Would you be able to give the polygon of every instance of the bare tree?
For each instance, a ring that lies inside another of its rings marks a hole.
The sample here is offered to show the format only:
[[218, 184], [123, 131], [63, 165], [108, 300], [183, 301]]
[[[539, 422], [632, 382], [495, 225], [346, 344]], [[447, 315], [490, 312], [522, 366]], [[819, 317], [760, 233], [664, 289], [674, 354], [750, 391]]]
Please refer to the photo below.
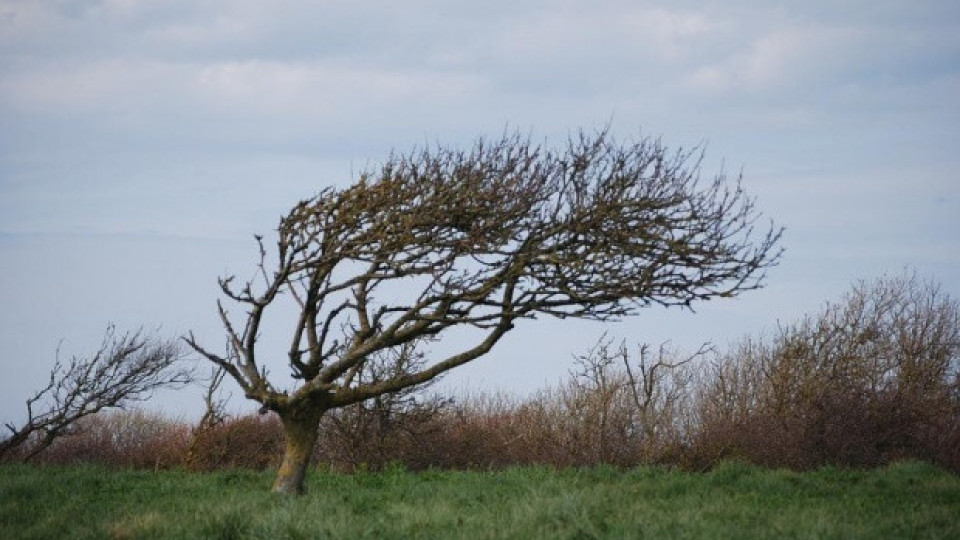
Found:
[[205, 410], [195, 429], [196, 433], [222, 424], [227, 418], [226, 406], [230, 396], [224, 397], [220, 391], [223, 382], [226, 376], [226, 372], [222, 367], [214, 366], [211, 370], [209, 378], [207, 380], [204, 398]]
[[28, 461], [47, 448], [58, 437], [69, 434], [78, 420], [108, 408], [123, 408], [131, 403], [148, 399], [156, 389], [168, 387], [179, 387], [192, 381], [192, 371], [179, 363], [184, 357], [176, 341], [162, 341], [144, 335], [142, 330], [118, 335], [112, 324], [107, 329], [97, 353], [92, 358], [72, 357], [68, 363], [61, 362], [58, 349], [56, 362], [50, 373], [48, 384], [26, 401], [27, 419], [21, 426], [6, 424], [12, 435], [0, 443], [0, 458], [18, 448], [24, 448], [21, 458]]
[[705, 343], [694, 353], [682, 356], [666, 343], [661, 343], [654, 354], [651, 344], [641, 343], [632, 355], [624, 340], [618, 343], [604, 335], [586, 354], [574, 356], [576, 366], [569, 382], [560, 392], [564, 416], [568, 423], [565, 431], [581, 439], [570, 444], [584, 453], [586, 463], [599, 463], [627, 464], [650, 461], [672, 444], [676, 444], [684, 433], [685, 409], [692, 384], [692, 370], [687, 368], [694, 360], [704, 357], [713, 351], [713, 347]]
[[[362, 172], [354, 186], [327, 190], [299, 203], [280, 221], [274, 258], [259, 237], [259, 278], [239, 284], [233, 275], [219, 280], [224, 295], [244, 308], [245, 315], [237, 321], [222, 303], [217, 305], [230, 345], [222, 355], [201, 346], [191, 334], [185, 339], [195, 350], [227, 371], [248, 397], [281, 417], [286, 440], [285, 454], [274, 485], [275, 492], [300, 492], [322, 413], [425, 382], [487, 353], [520, 320], [546, 315], [604, 321], [632, 314], [649, 305], [690, 307], [695, 301], [729, 296], [760, 287], [766, 271], [779, 258], [780, 229], [772, 225], [754, 229], [760, 215], [738, 182], [722, 175], [700, 179], [700, 151], [669, 151], [657, 140], [645, 139], [620, 144], [605, 131], [573, 137], [562, 151], [544, 148], [516, 135], [476, 142], [470, 151], [436, 148], [390, 157], [381, 167]], [[286, 357], [298, 386], [287, 392], [270, 382], [257, 348], [263, 317], [284, 293], [297, 301], [299, 312]], [[364, 381], [357, 376], [377, 353], [436, 338], [451, 328], [473, 328], [473, 341], [457, 352], [387, 378]]]
[[661, 343], [654, 355], [649, 344], [641, 344], [633, 366], [623, 346], [620, 355], [626, 372], [632, 405], [636, 407], [637, 421], [645, 441], [650, 441], [646, 448], [658, 444], [663, 444], [667, 438], [672, 438], [669, 442], [674, 443], [680, 438], [687, 435], [689, 428], [686, 424], [686, 410], [693, 381], [693, 371], [686, 368], [694, 361], [705, 357], [716, 350], [710, 343], [703, 343], [694, 353], [681, 357], [665, 343]]

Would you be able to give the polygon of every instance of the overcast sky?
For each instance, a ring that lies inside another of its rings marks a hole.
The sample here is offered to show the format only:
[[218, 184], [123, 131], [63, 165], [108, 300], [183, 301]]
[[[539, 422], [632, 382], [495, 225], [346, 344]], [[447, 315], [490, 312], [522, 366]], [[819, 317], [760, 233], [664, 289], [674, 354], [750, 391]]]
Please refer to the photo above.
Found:
[[[157, 328], [171, 336], [191, 330], [212, 347], [223, 342], [215, 313], [216, 277], [230, 272], [248, 276], [255, 261], [254, 233], [269, 234], [288, 207], [328, 185], [345, 186], [358, 171], [398, 151], [425, 144], [469, 145], [479, 135], [499, 135], [507, 126], [559, 146], [575, 129], [611, 126], [616, 136], [659, 135], [668, 146], [707, 144], [706, 174], [743, 171], [745, 186], [765, 213], [786, 227], [785, 256], [763, 290], [687, 312], [652, 309], [614, 326], [546, 320], [523, 323], [491, 353], [443, 380], [448, 391], [501, 390], [523, 394], [556, 382], [571, 368], [571, 354], [584, 352], [604, 331], [633, 343], [670, 341], [686, 349], [708, 340], [721, 345], [815, 311], [855, 281], [912, 268], [960, 297], [960, 4], [956, 0], [840, 1], [498, 1], [276, 1], [0, 0], [0, 392], [0, 421], [18, 418], [31, 391], [42, 385], [61, 341], [64, 356], [94, 351], [106, 326]], [[155, 408], [186, 415], [202, 406], [195, 393], [162, 396]], [[284, 327], [264, 342], [282, 356]]]

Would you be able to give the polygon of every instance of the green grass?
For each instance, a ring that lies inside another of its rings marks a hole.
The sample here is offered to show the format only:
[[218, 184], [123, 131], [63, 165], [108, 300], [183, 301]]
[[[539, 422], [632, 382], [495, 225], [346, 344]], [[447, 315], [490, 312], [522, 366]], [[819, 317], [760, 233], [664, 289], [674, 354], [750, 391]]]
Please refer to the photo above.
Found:
[[960, 538], [960, 477], [926, 464], [908, 462], [873, 471], [826, 469], [805, 473], [766, 470], [738, 463], [727, 463], [704, 475], [648, 467], [624, 472], [605, 467], [557, 471], [546, 468], [520, 468], [494, 472], [438, 472], [410, 473], [402, 470], [344, 475], [318, 472], [310, 475], [306, 497], [285, 497], [269, 493], [272, 474], [241, 471], [200, 474], [172, 471], [111, 471], [94, 467], [34, 467], [14, 465], [0, 466], [0, 538], [519, 538]]

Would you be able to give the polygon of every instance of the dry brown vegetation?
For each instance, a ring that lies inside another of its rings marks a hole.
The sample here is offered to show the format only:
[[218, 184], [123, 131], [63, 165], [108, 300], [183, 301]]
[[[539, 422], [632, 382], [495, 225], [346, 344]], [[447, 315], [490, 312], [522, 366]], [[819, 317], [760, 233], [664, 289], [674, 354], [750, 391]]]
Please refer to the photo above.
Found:
[[[921, 458], [960, 472], [960, 306], [935, 285], [907, 275], [855, 286], [845, 298], [796, 323], [779, 327], [771, 337], [746, 339], [723, 353], [704, 348], [691, 355], [644, 345], [634, 348], [607, 338], [579, 357], [567, 382], [523, 400], [501, 395], [481, 395], [457, 399], [426, 395], [423, 390], [381, 396], [328, 413], [323, 420], [313, 462], [335, 470], [378, 469], [395, 462], [413, 470], [428, 468], [486, 469], [529, 464], [577, 466], [601, 463], [624, 467], [654, 463], [704, 470], [724, 459], [736, 458], [764, 465], [805, 470], [827, 464], [870, 468], [904, 458]], [[92, 462], [124, 467], [184, 467], [196, 470], [227, 468], [275, 468], [283, 446], [282, 427], [274, 414], [225, 417], [198, 427], [137, 411], [122, 411], [85, 417], [68, 437], [59, 439], [35, 459], [44, 463]]]
[[761, 464], [803, 469], [828, 464], [875, 466], [904, 456], [935, 460], [956, 470], [960, 465], [960, 307], [935, 285], [908, 275], [855, 286], [842, 302], [828, 305], [820, 314], [779, 329], [770, 340], [747, 339], [713, 363], [699, 391], [697, 415], [701, 439], [713, 446], [696, 459], [712, 459], [712, 454], [729, 454]]

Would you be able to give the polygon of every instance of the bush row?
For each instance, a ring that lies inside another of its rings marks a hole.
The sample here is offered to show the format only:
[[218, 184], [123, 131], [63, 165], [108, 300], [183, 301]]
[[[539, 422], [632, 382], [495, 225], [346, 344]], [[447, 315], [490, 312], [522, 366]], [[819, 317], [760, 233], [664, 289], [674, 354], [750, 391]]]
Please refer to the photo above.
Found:
[[[722, 354], [705, 348], [685, 357], [667, 347], [629, 346], [605, 338], [579, 358], [567, 382], [521, 401], [504, 395], [483, 395], [457, 399], [413, 394], [377, 398], [325, 415], [315, 453], [316, 463], [336, 470], [375, 469], [397, 462], [412, 470], [428, 468], [496, 468], [513, 465], [546, 464], [557, 466], [663, 464], [703, 470], [724, 459], [735, 458], [769, 466], [805, 469], [828, 465], [871, 467], [906, 458], [926, 459], [960, 472], [960, 307], [933, 285], [905, 276], [856, 286], [843, 300], [795, 324], [778, 328], [771, 337], [746, 339]], [[138, 411], [88, 416], [37, 458], [44, 463], [92, 462], [125, 467], [184, 467], [197, 470], [276, 467], [283, 448], [282, 430], [274, 415], [253, 415], [221, 419], [198, 428]]]

